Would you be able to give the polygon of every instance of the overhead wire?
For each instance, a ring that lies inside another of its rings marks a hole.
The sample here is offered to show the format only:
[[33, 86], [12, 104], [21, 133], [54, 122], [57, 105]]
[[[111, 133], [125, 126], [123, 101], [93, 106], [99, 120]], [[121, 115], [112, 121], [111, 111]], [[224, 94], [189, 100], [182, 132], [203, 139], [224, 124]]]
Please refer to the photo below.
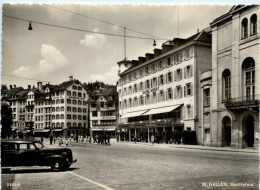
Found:
[[[156, 38], [145, 37], [133, 36], [116, 34], [102, 32], [98, 32], [82, 29], [69, 27], [58, 25], [50, 24], [42, 22], [26, 19], [16, 17], [7, 15], [3, 15], [3, 17], [5, 17], [17, 20], [33, 23], [42, 25], [54, 27], [59, 28], [71, 30], [77, 31], [90, 33], [101, 34], [110, 36], [123, 37], [136, 39], [153, 40]], [[161, 40], [166, 41], [163, 39], [155, 39], [157, 40]]]
[[1, 75], [9, 77], [19, 78], [22, 79], [35, 81], [42, 82], [47, 82], [48, 83], [49, 82], [57, 84], [60, 84], [58, 82], [50, 81], [43, 80], [37, 79], [28, 78], [24, 77], [18, 76], [7, 74], [1, 74]]
[[106, 21], [92, 17], [91, 17], [87, 15], [82, 14], [75, 12], [69, 10], [54, 6], [46, 4], [45, 6], [46, 6], [60, 10], [74, 14], [80, 16], [90, 19], [104, 23], [109, 25], [116, 26], [123, 29], [125, 28], [127, 30], [137, 33], [148, 36], [155, 38], [158, 40], [166, 40], [166, 41], [170, 39], [165, 39], [157, 37], [153, 35], [148, 34], [143, 32], [138, 31], [134, 29], [133, 29], [123, 26], [116, 24]]

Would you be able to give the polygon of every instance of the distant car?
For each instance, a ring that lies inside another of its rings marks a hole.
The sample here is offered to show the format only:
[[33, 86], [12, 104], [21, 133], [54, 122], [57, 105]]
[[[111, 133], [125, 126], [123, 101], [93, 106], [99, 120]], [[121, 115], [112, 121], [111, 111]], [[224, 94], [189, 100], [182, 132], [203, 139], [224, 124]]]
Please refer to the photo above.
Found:
[[8, 139], [9, 140], [2, 140], [1, 145], [1, 163], [2, 169], [11, 169], [6, 167], [29, 166], [50, 166], [53, 171], [60, 171], [68, 169], [71, 165], [78, 160], [73, 160], [72, 150], [68, 148], [45, 148], [43, 144], [40, 141], [34, 140]]

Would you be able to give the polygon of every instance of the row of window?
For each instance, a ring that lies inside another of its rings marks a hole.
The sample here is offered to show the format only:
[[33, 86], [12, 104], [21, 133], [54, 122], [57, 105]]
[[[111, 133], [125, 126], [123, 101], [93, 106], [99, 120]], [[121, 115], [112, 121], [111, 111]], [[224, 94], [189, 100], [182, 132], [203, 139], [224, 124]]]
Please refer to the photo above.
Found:
[[[169, 83], [173, 81], [173, 76], [172, 78], [173, 73], [171, 72], [170, 72], [165, 75], [160, 75], [159, 77], [155, 77], [150, 80], [146, 80], [145, 82], [140, 82], [139, 85], [135, 84], [132, 86], [127, 87], [129, 88], [124, 88], [123, 92], [123, 96], [138, 92], [138, 91], [141, 92], [148, 89], [152, 88], [156, 88], [157, 86], [161, 86], [165, 84]], [[185, 67], [184, 70], [184, 78], [189, 78], [193, 76], [192, 67], [190, 64], [189, 66]], [[177, 69], [174, 74], [175, 77], [174, 78], [175, 81], [179, 81], [182, 80], [182, 69]], [[122, 96], [122, 92], [123, 91], [119, 90], [119, 96]]]
[[111, 108], [115, 106], [115, 104], [113, 103], [100, 102], [98, 103], [93, 103], [91, 104], [91, 108], [97, 108], [99, 105], [100, 108], [104, 108], [109, 107]]
[[78, 92], [78, 93], [74, 91], [70, 92], [72, 91], [67, 91], [67, 95], [69, 96], [78, 97], [84, 97], [85, 98], [86, 97], [86, 93], [83, 93], [83, 94], [80, 92]]
[[[81, 128], [82, 127], [86, 127], [86, 124], [85, 123], [81, 124], [83, 123], [74, 123], [68, 122], [67, 125], [68, 128], [73, 127], [77, 127]], [[60, 122], [62, 123], [52, 123], [52, 127], [54, 128], [57, 127], [55, 128], [60, 128], [61, 126], [61, 128], [65, 127], [64, 124], [64, 122]]]
[[191, 83], [187, 83], [182, 89], [182, 86], [177, 86], [174, 90], [174, 97], [173, 94], [173, 90], [172, 88], [168, 88], [166, 92], [164, 90], [160, 90], [157, 94], [156, 91], [155, 91], [151, 93], [149, 91], [146, 95], [142, 95], [139, 97], [129, 98], [128, 100], [124, 98], [123, 105], [121, 101], [120, 100], [119, 105], [120, 109], [122, 109], [134, 107], [141, 106], [154, 103], [161, 102], [168, 100], [177, 99], [188, 96], [192, 96], [193, 94], [193, 86]]
[[[82, 119], [85, 120], [87, 119], [87, 116], [85, 115], [81, 116], [83, 115], [75, 115], [67, 114], [67, 119], [70, 119], [77, 120], [75, 119], [82, 120]], [[61, 115], [57, 114], [56, 115], [52, 115], [52, 119], [54, 120], [54, 119], [58, 120], [56, 119], [65, 119], [64, 114], [59, 114]]]
[[101, 121], [100, 124], [97, 123], [99, 122], [95, 120], [93, 121], [92, 122], [93, 127], [94, 126], [101, 125], [102, 126], [115, 125], [116, 125], [116, 121], [110, 120], [112, 121]]
[[[255, 62], [253, 58], [246, 58], [243, 63], [242, 65], [243, 75], [242, 73], [243, 79], [243, 88], [244, 92], [243, 92], [245, 100], [246, 99], [254, 99], [255, 93]], [[231, 99], [231, 73], [229, 69], [225, 69], [222, 74], [223, 82], [223, 100], [227, 100]]]
[[[77, 112], [81, 112], [86, 113], [87, 111], [87, 109], [85, 108], [81, 109], [83, 108], [70, 107], [67, 107], [67, 111], [70, 112], [70, 111]], [[52, 108], [52, 112], [53, 112], [57, 111], [55, 112], [64, 111], [64, 107], [55, 107], [57, 108], [53, 107]]]
[[[184, 68], [184, 72], [182, 72], [183, 69], [181, 68], [175, 70], [174, 73], [174, 80], [177, 81], [181, 80], [184, 76], [184, 78], [189, 78], [193, 76], [193, 66], [191, 65], [189, 65], [185, 67]], [[128, 79], [125, 75], [122, 80], [120, 78], [119, 82], [119, 85], [125, 84], [132, 81], [132, 75], [131, 73], [128, 75]], [[172, 75], [173, 74], [170, 72], [166, 74], [167, 77], [166, 76], [166, 80], [165, 78], [166, 81], [168, 76], [167, 75], [171, 75], [170, 78], [171, 76], [171, 78], [167, 81], [172, 82]], [[152, 69], [152, 72], [150, 73], [155, 73], [153, 72], [157, 71]], [[152, 67], [153, 69], [152, 65], [153, 66], [155, 64], [152, 64], [151, 69]], [[145, 68], [149, 68], [150, 67], [148, 66]], [[148, 75], [149, 73], [149, 69], [148, 70]], [[170, 73], [171, 73], [172, 74], [168, 74]], [[135, 77], [134, 80], [136, 79]], [[162, 68], [164, 68], [163, 66]]]
[[[250, 34], [251, 36], [257, 34], [257, 16], [258, 15], [254, 14], [250, 17]], [[241, 30], [242, 28], [241, 34], [241, 38], [243, 39], [248, 37], [249, 36], [248, 33], [248, 19], [246, 18], [245, 17], [242, 21], [242, 25]]]

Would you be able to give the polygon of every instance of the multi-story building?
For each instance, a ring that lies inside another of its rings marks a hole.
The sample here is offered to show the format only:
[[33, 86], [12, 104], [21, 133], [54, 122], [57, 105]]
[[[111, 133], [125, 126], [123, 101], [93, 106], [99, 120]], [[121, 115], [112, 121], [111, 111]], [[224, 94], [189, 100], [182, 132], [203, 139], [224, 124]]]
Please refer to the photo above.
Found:
[[[68, 136], [77, 134], [83, 136], [87, 136], [88, 120], [88, 108], [87, 104], [88, 96], [87, 92], [79, 81], [71, 79], [72, 80], [64, 82], [57, 86], [51, 91], [52, 107], [52, 127], [53, 131], [59, 132], [63, 131], [63, 135]], [[48, 86], [47, 88], [46, 90], [48, 90]]]
[[100, 89], [92, 93], [88, 101], [89, 107], [89, 112], [90, 130], [91, 138], [93, 141], [93, 137], [99, 133], [104, 131], [111, 136], [114, 136], [116, 131], [118, 114], [118, 94], [117, 92], [116, 87], [111, 87], [106, 89]]
[[68, 136], [77, 134], [83, 136], [87, 136], [88, 124], [88, 108], [87, 104], [88, 96], [87, 92], [79, 81], [71, 79], [71, 80], [64, 82], [59, 85], [54, 85], [48, 84], [43, 86], [41, 82], [38, 82], [38, 88], [31, 88], [30, 84], [27, 89], [20, 88], [13, 93], [13, 89], [6, 91], [6, 96], [1, 98], [9, 103], [12, 109], [13, 117], [13, 125], [12, 127], [17, 129], [21, 132], [47, 136], [52, 131], [56, 136], [61, 135]]
[[216, 19], [210, 24], [212, 29], [212, 70], [202, 74], [202, 83], [204, 98], [204, 115], [203, 113], [204, 121], [200, 133], [202, 142], [207, 145], [218, 146], [230, 146], [234, 148], [239, 148], [254, 147], [258, 150], [259, 138], [259, 101], [260, 97], [259, 88], [259, 28], [259, 6], [253, 5], [240, 5], [232, 7], [229, 12]]
[[119, 113], [120, 117], [119, 124], [119, 130], [126, 132], [127, 139], [131, 140], [135, 134], [138, 139], [142, 139], [149, 143], [151, 134], [159, 134], [166, 133], [167, 143], [170, 139], [170, 134], [172, 130], [181, 130], [197, 131], [201, 124], [198, 118], [198, 110], [200, 102], [200, 73], [205, 71], [211, 68], [211, 39], [210, 28], [207, 28], [186, 39], [175, 38], [171, 41], [166, 42], [162, 45], [162, 49], [154, 49], [154, 54], [147, 53], [145, 57], [140, 57], [136, 60], [131, 61], [125, 60], [118, 62], [119, 68], [119, 80], [117, 88], [119, 95]]

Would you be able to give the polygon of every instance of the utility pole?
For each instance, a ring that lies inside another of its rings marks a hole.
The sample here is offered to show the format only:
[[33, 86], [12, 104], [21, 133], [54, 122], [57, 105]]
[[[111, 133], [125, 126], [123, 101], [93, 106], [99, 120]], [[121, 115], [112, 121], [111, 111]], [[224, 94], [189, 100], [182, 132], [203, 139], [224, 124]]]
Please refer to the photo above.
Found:
[[124, 60], [126, 60], [126, 28], [124, 26]]

